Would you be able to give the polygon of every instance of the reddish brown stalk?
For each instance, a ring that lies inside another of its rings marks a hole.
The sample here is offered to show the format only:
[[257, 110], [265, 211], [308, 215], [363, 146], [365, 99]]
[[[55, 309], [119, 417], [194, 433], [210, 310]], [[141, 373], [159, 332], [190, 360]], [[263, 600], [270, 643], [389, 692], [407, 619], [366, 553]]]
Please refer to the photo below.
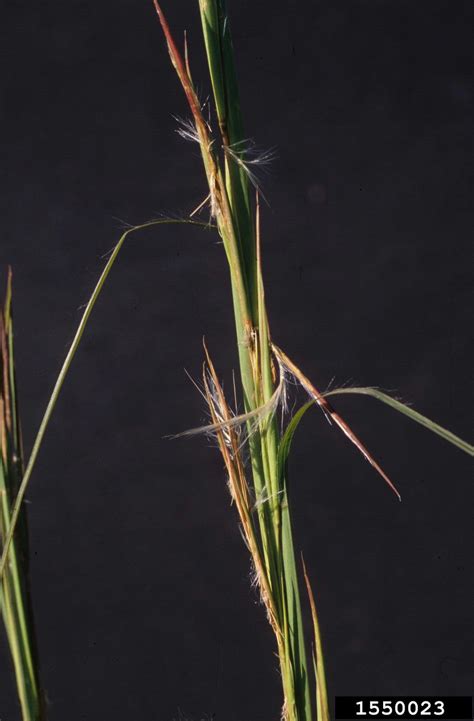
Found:
[[[231, 269], [235, 290], [239, 303], [239, 313], [240, 317], [238, 330], [240, 343], [245, 333], [251, 330], [252, 324], [246, 289], [246, 284], [241, 265], [241, 251], [223, 176], [216, 157], [212, 150], [213, 142], [210, 135], [209, 127], [203, 115], [200, 103], [191, 80], [187, 55], [187, 50], [185, 46], [185, 59], [180, 53], [173, 38], [166, 18], [157, 0], [153, 0], [156, 11], [167, 43], [171, 61], [176, 71], [186, 96], [194, 121], [198, 137], [209, 188], [211, 211], [216, 217], [219, 232], [223, 240]], [[250, 403], [255, 404], [251, 387], [245, 390]]]
[[287, 369], [296, 377], [307, 392], [320, 407], [323, 411], [343, 432], [346, 436], [357, 448], [367, 461], [371, 464], [384, 480], [399, 499], [401, 500], [400, 494], [392, 482], [377, 462], [348, 425], [333, 408], [324, 396], [286, 355], [282, 350], [273, 345], [272, 347], [276, 356]]
[[157, 0], [154, 0], [154, 5], [160, 21], [167, 43], [170, 56], [172, 63], [175, 68], [185, 93], [192, 112], [195, 119], [200, 118], [203, 120], [199, 101], [192, 85], [186, 62], [183, 59], [177, 48], [165, 16]]

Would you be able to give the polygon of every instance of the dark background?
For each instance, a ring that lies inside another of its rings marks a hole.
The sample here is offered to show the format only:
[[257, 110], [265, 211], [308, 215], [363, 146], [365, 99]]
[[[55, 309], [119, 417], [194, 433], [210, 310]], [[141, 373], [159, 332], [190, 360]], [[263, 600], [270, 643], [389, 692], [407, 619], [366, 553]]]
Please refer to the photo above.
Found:
[[[204, 404], [183, 371], [199, 376], [204, 333], [220, 373], [228, 380], [236, 361], [226, 265], [222, 247], [209, 235], [193, 229], [161, 228], [131, 237], [97, 307], [54, 416], [29, 492], [34, 596], [44, 684], [48, 692], [50, 721], [171, 721], [179, 718], [248, 721], [278, 720], [281, 699], [273, 639], [248, 578], [249, 562], [229, 500], [220, 456], [204, 439], [169, 441], [162, 437], [203, 422]], [[469, 438], [472, 396], [469, 385], [469, 238], [472, 225], [472, 116], [470, 3], [346, 0], [294, 3], [234, 0], [229, 2], [248, 134], [263, 148], [277, 147], [278, 157], [263, 183], [270, 205], [262, 212], [267, 296], [274, 338], [319, 386], [350, 381], [395, 390], [420, 411]], [[162, 212], [189, 213], [207, 193], [196, 149], [178, 138], [172, 114], [187, 115], [184, 99], [170, 64], [150, 0], [37, 2], [3, 2], [1, 41], [2, 88], [0, 264], [14, 266], [17, 358], [25, 438], [29, 448], [53, 383], [88, 296], [124, 221], [137, 224]], [[291, 464], [296, 544], [304, 552], [316, 592], [324, 637], [331, 694], [468, 694], [472, 686], [472, 488], [469, 457], [371, 399], [346, 397], [336, 404], [401, 488], [401, 505], [350, 445], [315, 412], [296, 438]], [[205, 95], [208, 90], [196, 2], [163, 2], [177, 36], [187, 27], [193, 73]], [[19, 719], [5, 642], [1, 636], [1, 721]]]

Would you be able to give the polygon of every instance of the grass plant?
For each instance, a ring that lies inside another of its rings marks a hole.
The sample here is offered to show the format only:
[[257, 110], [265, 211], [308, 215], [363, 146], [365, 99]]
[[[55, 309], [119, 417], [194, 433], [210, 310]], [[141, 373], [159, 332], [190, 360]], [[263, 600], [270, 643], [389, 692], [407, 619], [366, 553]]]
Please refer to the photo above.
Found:
[[[239, 515], [244, 538], [251, 554], [255, 571], [255, 583], [258, 587], [276, 638], [280, 665], [283, 695], [282, 718], [288, 721], [328, 720], [329, 716], [322, 644], [314, 599], [308, 575], [304, 572], [313, 620], [314, 639], [312, 665], [308, 660], [299, 587], [299, 568], [294, 549], [291, 520], [287, 462], [294, 432], [307, 409], [315, 403], [357, 448], [399, 497], [391, 480], [348, 425], [332, 407], [327, 399], [271, 339], [262, 274], [259, 197], [247, 150], [247, 142], [243, 127], [229, 21], [223, 0], [198, 0], [214, 101], [215, 129], [204, 115], [192, 78], [187, 46], [180, 52], [159, 3], [154, 0], [171, 59], [186, 96], [193, 123], [187, 136], [199, 144], [208, 186], [207, 203], [223, 243], [229, 265], [243, 396], [244, 413], [238, 417], [228, 402], [206, 348], [202, 383], [212, 422], [200, 432], [215, 433], [228, 475], [230, 491]], [[287, 375], [300, 383], [312, 399], [296, 413], [282, 433], [277, 422], [277, 409], [285, 409]], [[388, 403], [469, 452], [473, 448], [376, 389], [336, 389], [332, 394], [339, 392], [366, 393]], [[242, 453], [243, 442], [249, 445], [250, 469], [246, 468]]]
[[13, 535], [8, 559], [0, 585], [0, 607], [11, 655], [23, 721], [40, 721], [43, 717], [44, 706], [39, 677], [39, 665], [36, 650], [36, 643], [29, 582], [29, 551], [26, 508], [22, 507], [17, 519], [14, 535], [11, 518], [11, 505], [17, 495], [23, 474], [23, 453], [14, 360], [12, 305], [12, 273], [9, 269], [6, 297], [3, 307], [0, 311], [0, 519], [0, 538], [3, 543], [11, 526]]
[[[171, 60], [185, 94], [191, 117], [181, 128], [181, 134], [199, 145], [207, 187], [204, 200], [190, 218], [182, 220], [161, 219], [130, 228], [123, 234], [110, 257], [89, 300], [49, 401], [25, 471], [17, 480], [4, 515], [4, 528], [0, 575], [5, 590], [16, 551], [16, 529], [20, 529], [22, 503], [47, 426], [96, 301], [127, 237], [145, 227], [178, 222], [199, 226], [219, 234], [228, 261], [240, 372], [241, 413], [236, 399], [227, 400], [209, 351], [205, 346], [201, 391], [209, 408], [210, 423], [185, 434], [206, 433], [216, 437], [227, 474], [229, 489], [239, 517], [243, 537], [251, 555], [255, 585], [258, 589], [275, 637], [282, 682], [282, 718], [286, 721], [328, 721], [329, 713], [321, 635], [309, 577], [294, 548], [288, 482], [288, 459], [294, 434], [305, 413], [313, 406], [318, 406], [332, 423], [339, 429], [399, 497], [392, 481], [353, 431], [330, 404], [328, 397], [343, 393], [368, 395], [388, 404], [473, 456], [473, 447], [402, 403], [374, 388], [343, 388], [322, 394], [281, 348], [273, 342], [268, 321], [262, 272], [262, 249], [260, 227], [260, 195], [252, 168], [252, 160], [243, 127], [229, 21], [222, 0], [198, 0], [214, 104], [212, 118], [206, 116], [191, 77], [189, 52], [185, 42], [182, 51], [178, 48], [160, 4], [153, 0], [165, 36]], [[306, 391], [310, 399], [290, 418], [285, 406], [289, 377]], [[313, 621], [312, 649], [303, 622], [300, 584], [304, 579]], [[211, 221], [196, 219], [206, 208]]]

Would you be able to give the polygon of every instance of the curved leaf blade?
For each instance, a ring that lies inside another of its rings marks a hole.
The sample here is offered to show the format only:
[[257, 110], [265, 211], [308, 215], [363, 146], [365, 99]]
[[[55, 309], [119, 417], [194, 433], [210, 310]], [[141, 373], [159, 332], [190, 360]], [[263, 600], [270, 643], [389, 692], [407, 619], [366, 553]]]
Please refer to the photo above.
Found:
[[326, 396], [346, 394], [364, 395], [375, 398], [436, 434], [468, 454], [474, 457], [474, 446], [465, 441], [447, 429], [441, 426], [412, 408], [398, 400], [376, 388], [370, 387], [354, 387], [352, 388], [343, 388], [335, 389], [324, 394]]

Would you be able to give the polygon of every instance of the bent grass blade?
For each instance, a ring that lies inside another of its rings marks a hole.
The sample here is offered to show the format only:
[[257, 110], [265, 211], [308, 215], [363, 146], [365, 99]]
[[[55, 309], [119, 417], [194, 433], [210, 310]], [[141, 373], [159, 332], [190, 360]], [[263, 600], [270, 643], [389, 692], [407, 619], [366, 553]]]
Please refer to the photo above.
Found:
[[337, 388], [324, 394], [325, 397], [344, 394], [353, 395], [363, 395], [368, 396], [380, 401], [431, 431], [469, 455], [474, 456], [474, 446], [453, 433], [447, 429], [441, 426], [404, 403], [383, 392], [376, 388], [370, 387], [349, 387], [345, 388]]
[[20, 483], [11, 514], [10, 524], [3, 543], [2, 555], [0, 559], [0, 581], [3, 576], [12, 539], [18, 522], [22, 504], [47, 428], [65, 380], [86, 328], [91, 314], [100, 295], [104, 285], [126, 239], [133, 233], [158, 225], [181, 224], [196, 226], [208, 230], [214, 227], [199, 221], [166, 218], [154, 220], [127, 229], [120, 238], [108, 260], [87, 303], [77, 329], [58, 376], [35, 438], [33, 444], [30, 456]]

